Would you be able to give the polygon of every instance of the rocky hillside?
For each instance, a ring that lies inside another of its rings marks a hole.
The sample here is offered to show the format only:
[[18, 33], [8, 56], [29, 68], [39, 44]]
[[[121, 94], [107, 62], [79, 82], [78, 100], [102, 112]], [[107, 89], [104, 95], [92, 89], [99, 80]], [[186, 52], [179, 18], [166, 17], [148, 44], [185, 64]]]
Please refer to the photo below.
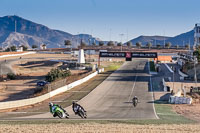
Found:
[[[54, 30], [47, 27], [43, 25], [35, 23], [17, 16], [6, 16], [4, 17], [0, 17], [0, 46], [4, 45], [2, 46], [5, 48], [11, 45], [17, 45], [15, 46], [21, 45], [25, 45], [31, 48], [31, 46], [35, 44], [36, 45], [46, 44], [48, 48], [52, 48], [65, 47], [64, 44], [64, 40], [71, 40], [72, 44], [73, 47], [77, 47], [80, 43], [81, 38], [84, 42], [88, 42], [89, 38], [91, 41], [96, 42], [100, 41], [90, 35], [84, 35], [85, 34], [77, 35], [73, 35], [69, 33], [57, 30]], [[16, 34], [15, 31], [15, 22], [16, 24]]]

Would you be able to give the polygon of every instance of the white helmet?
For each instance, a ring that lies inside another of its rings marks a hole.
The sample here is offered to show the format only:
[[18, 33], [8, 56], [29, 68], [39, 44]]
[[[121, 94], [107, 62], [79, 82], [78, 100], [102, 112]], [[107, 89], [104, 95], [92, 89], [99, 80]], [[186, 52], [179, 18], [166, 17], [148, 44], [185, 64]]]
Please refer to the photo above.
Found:
[[50, 101], [49, 106], [53, 106], [53, 103], [51, 102]]

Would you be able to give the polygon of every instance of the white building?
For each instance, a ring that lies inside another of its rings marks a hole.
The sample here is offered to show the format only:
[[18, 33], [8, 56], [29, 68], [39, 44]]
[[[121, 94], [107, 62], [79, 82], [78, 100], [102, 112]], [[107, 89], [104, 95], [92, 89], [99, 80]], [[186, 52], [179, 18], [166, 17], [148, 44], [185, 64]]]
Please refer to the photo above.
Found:
[[195, 24], [194, 33], [194, 47], [198, 46], [199, 44], [200, 46], [200, 23], [196, 23], [198, 24]]

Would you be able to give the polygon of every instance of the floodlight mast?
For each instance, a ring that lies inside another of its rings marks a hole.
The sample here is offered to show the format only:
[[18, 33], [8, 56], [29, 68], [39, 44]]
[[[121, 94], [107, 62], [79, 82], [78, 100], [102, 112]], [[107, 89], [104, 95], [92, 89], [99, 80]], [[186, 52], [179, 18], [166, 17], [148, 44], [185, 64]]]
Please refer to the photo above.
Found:
[[122, 44], [123, 46], [122, 41], [122, 37], [125, 35], [123, 33], [119, 34], [121, 38], [120, 42], [121, 40], [121, 52], [122, 50]]

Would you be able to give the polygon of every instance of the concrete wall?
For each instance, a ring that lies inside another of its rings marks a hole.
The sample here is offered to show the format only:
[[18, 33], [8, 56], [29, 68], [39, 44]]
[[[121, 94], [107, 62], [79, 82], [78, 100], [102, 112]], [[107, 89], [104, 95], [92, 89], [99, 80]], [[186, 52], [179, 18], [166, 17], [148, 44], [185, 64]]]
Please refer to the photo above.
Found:
[[197, 87], [195, 86], [200, 87], [200, 83], [188, 82], [183, 82], [185, 83], [181, 82], [174, 82], [174, 85], [173, 82], [165, 82], [167, 87], [168, 86], [169, 86], [171, 91], [172, 89], [175, 94], [179, 92], [181, 90], [183, 89], [181, 88], [185, 88], [186, 92], [190, 92], [190, 90], [191, 86], [195, 87]]
[[37, 52], [24, 52], [26, 53], [16, 54], [11, 54], [5, 55], [1, 55], [0, 58], [10, 57], [15, 56], [20, 56], [30, 54], [35, 54]]
[[[62, 93], [67, 91], [73, 88], [74, 87], [79, 85], [85, 82], [94, 77], [99, 73], [97, 71], [93, 73], [84, 78], [83, 78], [72, 83], [57, 89], [41, 96], [40, 96], [33, 98], [26, 99], [13, 101], [4, 102], [0, 102], [0, 109], [7, 109], [12, 108], [25, 106], [35, 104], [43, 101], [49, 99], [49, 98]], [[105, 70], [103, 69], [99, 70], [102, 72]]]

